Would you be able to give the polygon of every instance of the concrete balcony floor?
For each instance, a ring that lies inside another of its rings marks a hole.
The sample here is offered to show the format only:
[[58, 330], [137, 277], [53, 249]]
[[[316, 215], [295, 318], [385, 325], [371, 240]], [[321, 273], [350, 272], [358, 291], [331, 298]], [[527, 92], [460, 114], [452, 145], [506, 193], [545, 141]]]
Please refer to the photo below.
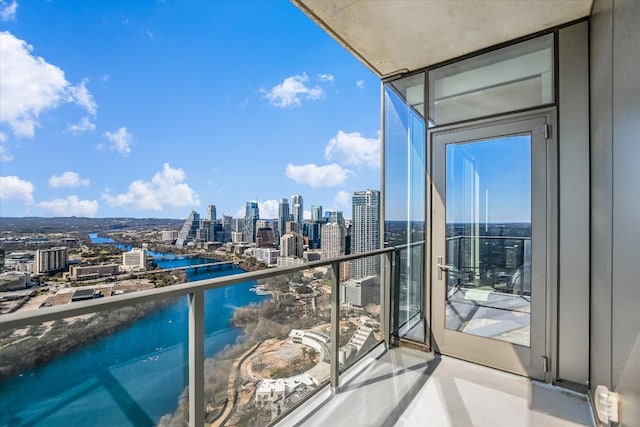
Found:
[[430, 354], [400, 347], [369, 358], [367, 365], [342, 383], [339, 392], [334, 395], [327, 391], [318, 395], [283, 420], [279, 425], [312, 426], [346, 426], [350, 427], [373, 426], [453, 426], [457, 427], [472, 426], [510, 427], [517, 426], [594, 426], [595, 422], [587, 399], [584, 395], [508, 373], [448, 357]]

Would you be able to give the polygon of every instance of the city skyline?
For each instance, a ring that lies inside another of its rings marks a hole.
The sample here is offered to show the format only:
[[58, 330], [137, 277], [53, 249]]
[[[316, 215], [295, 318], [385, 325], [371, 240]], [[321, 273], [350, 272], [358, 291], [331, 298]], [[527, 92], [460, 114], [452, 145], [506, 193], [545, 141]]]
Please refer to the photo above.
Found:
[[303, 217], [309, 219], [311, 203], [323, 206], [325, 210], [350, 210], [350, 195], [357, 189], [380, 187], [379, 82], [375, 76], [289, 2], [103, 2], [77, 3], [0, 0], [0, 87], [2, 94], [0, 113], [0, 216], [58, 216], [186, 218], [193, 209], [206, 215], [207, 204], [215, 204], [218, 216], [242, 217], [247, 199], [257, 201], [263, 218], [276, 218], [280, 198], [301, 194], [307, 201]]

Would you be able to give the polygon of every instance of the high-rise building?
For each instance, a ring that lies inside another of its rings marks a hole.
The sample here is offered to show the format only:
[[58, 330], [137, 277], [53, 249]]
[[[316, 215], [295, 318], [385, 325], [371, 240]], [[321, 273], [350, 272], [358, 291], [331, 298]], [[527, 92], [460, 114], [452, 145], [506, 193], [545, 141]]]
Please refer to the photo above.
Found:
[[68, 251], [66, 247], [57, 247], [53, 248], [36, 251], [35, 264], [35, 273], [39, 274], [55, 272], [66, 269], [68, 258]]
[[[376, 190], [367, 190], [365, 191], [356, 191], [353, 196], [352, 201], [352, 227], [351, 250], [352, 254], [364, 253], [381, 248], [380, 235], [380, 192]], [[356, 279], [379, 275], [379, 257], [373, 256], [352, 261], [351, 266], [351, 278]]]
[[314, 222], [321, 222], [323, 219], [322, 215], [322, 211], [323, 209], [321, 205], [312, 205], [311, 208], [311, 221]]
[[213, 223], [207, 219], [201, 219], [199, 222], [198, 229], [196, 232], [195, 240], [199, 243], [202, 243], [214, 240], [215, 235], [212, 231], [212, 227]]
[[216, 206], [214, 205], [208, 205], [207, 209], [208, 219], [209, 221], [214, 222], [217, 220], [216, 211]]
[[277, 227], [277, 240], [286, 233], [286, 223], [289, 221], [290, 215], [289, 201], [285, 198], [282, 198], [279, 203]]
[[344, 226], [334, 222], [322, 225], [321, 232], [321, 253], [322, 259], [328, 259], [337, 257], [345, 254], [344, 250], [345, 230]]
[[310, 249], [321, 249], [321, 228], [323, 224], [318, 221], [316, 221], [309, 224], [305, 224], [307, 229], [306, 231], [308, 239], [308, 244]]
[[304, 239], [302, 235], [296, 232], [285, 234], [280, 240], [280, 257], [290, 257], [303, 258], [303, 253]]
[[180, 231], [178, 232], [178, 236], [176, 240], [176, 246], [185, 246], [188, 241], [195, 239], [198, 228], [199, 228], [200, 218], [199, 214], [195, 211], [192, 211], [186, 220]]
[[291, 212], [293, 215], [293, 221], [297, 224], [297, 228], [298, 232], [302, 232], [303, 214], [303, 199], [301, 195], [291, 195]]
[[259, 208], [257, 202], [250, 201], [246, 203], [245, 219], [244, 230], [244, 237], [247, 242], [252, 243], [256, 242], [256, 223], [259, 218]]
[[231, 239], [232, 226], [232, 222], [233, 218], [231, 216], [223, 215], [222, 218], [222, 232], [224, 233], [223, 238], [218, 240], [225, 242], [229, 242]]
[[274, 237], [272, 228], [268, 227], [258, 227], [256, 234], [256, 246], [259, 248], [272, 248], [274, 245]]
[[328, 223], [337, 223], [344, 226], [345, 224], [343, 213], [342, 211], [328, 211]]

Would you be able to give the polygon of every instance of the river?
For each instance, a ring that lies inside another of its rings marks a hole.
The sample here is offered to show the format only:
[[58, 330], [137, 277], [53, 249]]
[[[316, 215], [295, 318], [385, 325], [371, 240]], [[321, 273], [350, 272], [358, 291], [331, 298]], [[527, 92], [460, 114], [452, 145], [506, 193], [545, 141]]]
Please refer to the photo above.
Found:
[[[55, 360], [47, 365], [0, 383], [0, 426], [46, 426], [53, 427], [84, 426], [101, 427], [124, 426], [151, 426], [156, 424], [163, 415], [174, 411], [188, 378], [187, 343], [188, 320], [187, 315], [187, 297], [185, 296], [118, 332]], [[248, 290], [255, 284], [246, 282], [235, 286], [206, 291], [205, 296], [205, 354], [208, 358], [242, 338], [242, 330], [231, 326], [230, 322], [235, 308], [268, 299]], [[159, 268], [201, 264], [212, 259], [183, 257], [156, 259]], [[190, 281], [242, 273], [241, 268], [194, 272], [187, 270]]]

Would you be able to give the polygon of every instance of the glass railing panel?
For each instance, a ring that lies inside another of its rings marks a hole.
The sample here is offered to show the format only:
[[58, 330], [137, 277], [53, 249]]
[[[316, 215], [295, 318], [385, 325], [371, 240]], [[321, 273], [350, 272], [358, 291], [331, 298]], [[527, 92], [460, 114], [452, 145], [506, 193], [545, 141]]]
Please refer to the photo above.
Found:
[[[276, 274], [267, 278], [205, 292], [205, 343], [204, 390], [205, 424], [210, 425], [243, 425], [262, 426], [284, 416], [297, 405], [330, 380], [330, 327], [331, 271], [328, 266], [286, 274]], [[183, 425], [187, 418], [188, 402], [186, 392], [177, 411], [163, 419], [162, 425]], [[230, 313], [230, 318], [223, 313]]]
[[183, 297], [176, 299], [156, 300], [121, 308], [33, 325], [25, 328], [3, 331], [0, 336], [0, 425], [23, 426], [58, 426], [81, 425], [102, 426], [127, 425], [155, 425], [164, 414], [174, 410], [187, 381], [187, 298]]
[[398, 286], [394, 287], [392, 310], [392, 317], [394, 325], [394, 332], [398, 337], [422, 343], [425, 341], [425, 331], [423, 307], [424, 301], [424, 243], [416, 243], [415, 244], [403, 247], [398, 250], [399, 254], [397, 269]]
[[[346, 270], [340, 279], [340, 317], [339, 340], [339, 360], [341, 373], [346, 370], [359, 360], [384, 339], [381, 324], [381, 313], [384, 300], [380, 266], [383, 262], [383, 255], [375, 255], [356, 260], [350, 262], [348, 274]], [[365, 275], [356, 273], [364, 270], [354, 265], [358, 262], [374, 267]]]

